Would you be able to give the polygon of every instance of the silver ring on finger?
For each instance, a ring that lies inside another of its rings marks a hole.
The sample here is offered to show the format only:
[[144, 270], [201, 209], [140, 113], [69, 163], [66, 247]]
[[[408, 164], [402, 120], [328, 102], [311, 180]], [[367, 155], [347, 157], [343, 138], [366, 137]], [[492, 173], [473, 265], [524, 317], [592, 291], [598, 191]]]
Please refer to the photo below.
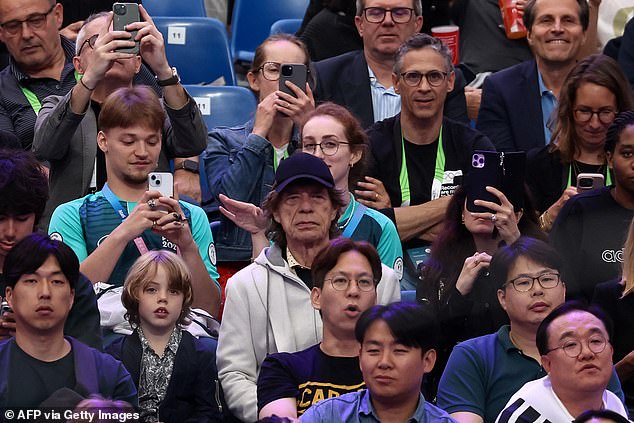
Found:
[[497, 218], [496, 214], [492, 214], [490, 219], [491, 219], [492, 222], [495, 223], [497, 219]]
[[156, 208], [156, 201], [153, 199], [149, 199], [147, 203], [150, 208], [151, 210], [152, 208], [152, 210]]
[[155, 226], [157, 226], [157, 220], [153, 220], [152, 224], [153, 228]]

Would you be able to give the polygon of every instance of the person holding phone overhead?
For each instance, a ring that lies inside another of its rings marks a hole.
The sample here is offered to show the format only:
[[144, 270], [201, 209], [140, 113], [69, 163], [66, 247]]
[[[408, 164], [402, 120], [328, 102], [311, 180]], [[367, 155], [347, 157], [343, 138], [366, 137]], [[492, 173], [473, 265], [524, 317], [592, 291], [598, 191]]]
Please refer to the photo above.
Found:
[[[165, 50], [162, 36], [143, 7], [138, 6], [142, 22], [129, 23], [126, 29], [130, 31], [112, 31], [113, 12], [101, 12], [88, 18], [79, 32], [73, 62], [79, 82], [65, 96], [50, 96], [44, 100], [35, 125], [35, 135], [32, 148], [38, 159], [48, 162], [50, 167], [50, 198], [41, 223], [45, 228], [53, 211], [58, 205], [101, 189], [106, 179], [105, 162], [104, 157], [97, 147], [98, 119], [102, 104], [106, 97], [118, 88], [132, 86], [135, 75], [141, 68], [141, 60], [145, 61], [157, 74], [156, 81], [162, 88], [163, 100], [162, 104], [167, 113], [163, 134], [163, 149], [158, 160], [158, 171], [170, 171], [169, 159], [200, 155], [206, 144], [206, 128], [197, 105], [180, 84], [174, 68], [170, 67], [165, 55]], [[136, 41], [140, 45], [139, 55], [119, 51], [119, 49], [134, 47]], [[125, 11], [136, 9], [137, 4], [128, 4]], [[130, 40], [132, 31], [137, 31], [136, 40]], [[177, 172], [176, 180], [184, 187]]]
[[220, 221], [220, 229], [218, 233], [218, 259], [237, 270], [247, 264], [252, 256], [251, 239], [249, 232], [241, 229], [219, 214], [220, 194], [236, 200], [251, 203], [259, 206], [271, 189], [278, 164], [298, 147], [298, 129], [307, 114], [313, 110], [315, 102], [310, 86], [304, 79], [285, 82], [291, 75], [283, 75], [289, 71], [296, 76], [305, 68], [308, 79], [312, 75], [309, 70], [309, 54], [304, 44], [296, 37], [286, 34], [278, 34], [268, 37], [257, 49], [247, 79], [251, 88], [258, 98], [258, 104], [255, 116], [243, 125], [230, 128], [222, 127], [210, 128], [207, 147], [202, 157], [212, 196], [203, 203], [207, 212]]
[[578, 62], [567, 77], [560, 94], [556, 123], [550, 143], [541, 149], [531, 151], [528, 156], [527, 175], [527, 183], [535, 199], [537, 210], [541, 213], [540, 224], [543, 230], [549, 231], [562, 208], [569, 199], [578, 193], [577, 180], [580, 173], [594, 173], [603, 175], [606, 185], [612, 185], [613, 175], [608, 169], [604, 148], [606, 134], [608, 129], [618, 112], [634, 108], [634, 101], [625, 76], [616, 61], [605, 55], [597, 54], [588, 57]]

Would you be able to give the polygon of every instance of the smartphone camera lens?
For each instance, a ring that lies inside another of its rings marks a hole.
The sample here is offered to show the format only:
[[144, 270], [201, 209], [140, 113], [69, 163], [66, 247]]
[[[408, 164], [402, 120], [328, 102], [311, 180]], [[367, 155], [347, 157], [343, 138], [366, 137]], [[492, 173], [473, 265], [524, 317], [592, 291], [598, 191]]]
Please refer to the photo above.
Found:
[[293, 72], [293, 67], [289, 65], [283, 65], [282, 68], [282, 76], [288, 77], [292, 76]]
[[114, 8], [114, 13], [118, 15], [125, 15], [126, 13], [126, 8], [125, 4], [116, 4]]

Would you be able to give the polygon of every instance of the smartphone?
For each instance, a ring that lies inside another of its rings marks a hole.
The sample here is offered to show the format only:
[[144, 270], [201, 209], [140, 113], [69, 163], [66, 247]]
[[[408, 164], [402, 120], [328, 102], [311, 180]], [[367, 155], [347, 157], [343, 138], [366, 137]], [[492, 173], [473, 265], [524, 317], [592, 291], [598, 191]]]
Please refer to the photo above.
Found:
[[[113, 13], [113, 30], [118, 31], [125, 31], [125, 26], [134, 22], [140, 21], [140, 17], [138, 5], [137, 3], [114, 3], [112, 7]], [[117, 49], [116, 51], [126, 53], [139, 54], [140, 42], [136, 41], [134, 47]], [[136, 37], [138, 31], [128, 31], [132, 34], [131, 38]]]
[[148, 176], [148, 183], [150, 191], [159, 191], [162, 196], [169, 197], [173, 197], [173, 175], [168, 172], [151, 172]]
[[280, 71], [279, 90], [295, 97], [297, 97], [290, 88], [286, 86], [285, 82], [290, 81], [298, 87], [305, 93], [306, 92], [307, 72], [307, 67], [303, 64], [281, 64]]
[[467, 210], [471, 212], [490, 212], [491, 210], [485, 207], [475, 205], [473, 201], [477, 199], [500, 204], [499, 198], [486, 190], [486, 186], [492, 186], [503, 192], [516, 211], [524, 207], [524, 187], [526, 154], [522, 152], [513, 152], [509, 153], [489, 151], [475, 151], [472, 157], [471, 169], [467, 176], [466, 184], [467, 198]]
[[583, 192], [588, 191], [599, 188], [604, 186], [604, 175], [597, 173], [580, 173], [577, 177], [577, 188], [578, 192]]
[[7, 301], [5, 300], [4, 299], [1, 303], [0, 308], [0, 316], [1, 316], [8, 312], [12, 312], [12, 310]]

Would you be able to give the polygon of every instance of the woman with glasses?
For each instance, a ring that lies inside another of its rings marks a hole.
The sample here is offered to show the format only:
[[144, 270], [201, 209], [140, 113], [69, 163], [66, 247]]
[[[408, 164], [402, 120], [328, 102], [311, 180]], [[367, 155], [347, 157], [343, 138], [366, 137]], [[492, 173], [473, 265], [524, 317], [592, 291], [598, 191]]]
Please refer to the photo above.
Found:
[[634, 322], [634, 220], [629, 229], [622, 253], [622, 274], [620, 278], [599, 284], [595, 288], [593, 302], [600, 306], [610, 317], [614, 324], [614, 335], [612, 341], [614, 352], [613, 358], [616, 370], [622, 385], [625, 396], [625, 402], [631, 416], [634, 411], [634, 331], [632, 331], [632, 322]]
[[[349, 190], [365, 173], [364, 158], [368, 143], [367, 138], [357, 119], [344, 107], [331, 103], [324, 103], [309, 114], [301, 130], [301, 147], [302, 151], [316, 156], [324, 160], [332, 175], [337, 189], [345, 194], [338, 225], [344, 237], [367, 241], [376, 248], [383, 263], [395, 270], [400, 280], [402, 273], [402, 249], [399, 237], [393, 222], [383, 214], [358, 202]], [[223, 197], [224, 208], [220, 207], [223, 214], [253, 234], [253, 252], [255, 257], [268, 243], [264, 231], [266, 227], [266, 221], [262, 219], [258, 221], [255, 217], [262, 212], [253, 206], [231, 200]]]
[[222, 224], [215, 237], [219, 262], [235, 262], [237, 268], [243, 267], [252, 256], [251, 236], [218, 213], [220, 195], [259, 206], [270, 190], [278, 163], [294, 151], [298, 144], [298, 127], [308, 113], [314, 109], [314, 101], [311, 89], [308, 83], [301, 88], [287, 81], [287, 86], [295, 95], [290, 95], [279, 90], [280, 69], [282, 64], [303, 64], [309, 67], [309, 54], [304, 44], [294, 36], [286, 34], [278, 34], [269, 37], [257, 48], [247, 79], [251, 88], [258, 98], [258, 104], [255, 116], [243, 125], [230, 128], [225, 127], [209, 128], [208, 146], [202, 157], [212, 197], [205, 206], [207, 212], [215, 213]]
[[436, 310], [443, 329], [442, 345], [439, 349], [439, 367], [433, 374], [440, 376], [444, 363], [452, 348], [457, 342], [494, 332], [502, 325], [508, 323], [507, 315], [500, 306], [497, 299], [497, 291], [502, 282], [491, 279], [489, 268], [492, 257], [501, 246], [512, 244], [523, 235], [540, 239], [545, 237], [538, 227], [537, 214], [526, 197], [523, 206], [516, 213], [513, 206], [502, 192], [495, 189], [490, 190], [499, 199], [500, 204], [490, 204], [495, 208], [495, 221], [490, 218], [491, 213], [471, 213], [466, 208], [466, 190], [461, 186], [455, 192], [448, 206], [442, 229], [433, 243], [430, 256], [421, 267], [421, 274], [417, 288], [417, 301], [427, 304]]
[[609, 172], [604, 151], [605, 138], [608, 128], [619, 111], [631, 110], [634, 106], [634, 102], [629, 85], [622, 71], [614, 60], [601, 54], [588, 57], [578, 63], [569, 74], [560, 94], [553, 134], [550, 144], [529, 154], [527, 169], [527, 182], [536, 201], [536, 206], [540, 213], [540, 225], [545, 232], [550, 230], [555, 219], [568, 199], [578, 193], [577, 178], [580, 173], [593, 173], [603, 175], [605, 185], [612, 185], [613, 175]]

